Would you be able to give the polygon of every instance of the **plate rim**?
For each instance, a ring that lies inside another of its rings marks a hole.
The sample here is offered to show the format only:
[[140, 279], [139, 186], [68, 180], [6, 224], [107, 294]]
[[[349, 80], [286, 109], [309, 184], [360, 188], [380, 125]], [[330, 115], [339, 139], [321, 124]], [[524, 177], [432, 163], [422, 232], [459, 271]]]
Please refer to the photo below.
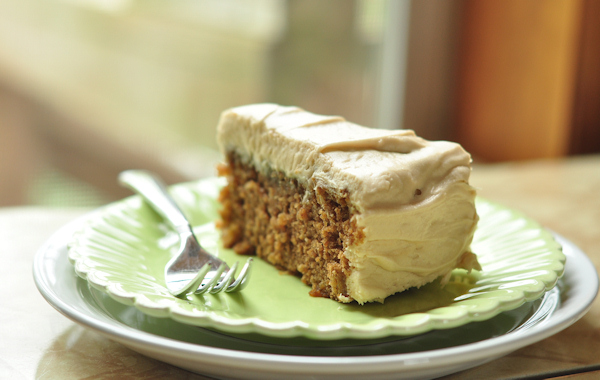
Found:
[[[86, 314], [65, 303], [52, 287], [44, 270], [44, 262], [50, 253], [66, 247], [65, 240], [89, 214], [87, 214], [62, 227], [37, 251], [33, 263], [33, 275], [36, 286], [46, 301], [58, 311], [74, 322], [98, 332], [131, 348], [138, 348], [144, 354], [163, 360], [158, 357], [166, 352], [185, 360], [197, 361], [203, 358], [202, 363], [223, 364], [247, 371], [249, 375], [258, 369], [265, 369], [265, 362], [273, 365], [270, 370], [285, 370], [287, 374], [298, 374], [307, 373], [306, 365], [310, 364], [310, 373], [326, 376], [340, 373], [351, 374], [361, 373], [378, 374], [386, 373], [391, 374], [422, 372], [464, 364], [455, 371], [480, 364], [546, 338], [563, 330], [579, 320], [590, 308], [598, 293], [598, 275], [592, 262], [579, 248], [562, 236], [554, 233], [557, 240], [563, 245], [565, 254], [568, 258], [565, 270], [564, 280], [570, 282], [575, 293], [571, 294], [571, 301], [561, 305], [555, 313], [543, 325], [536, 325], [528, 329], [460, 346], [427, 351], [427, 360], [423, 360], [423, 352], [365, 356], [330, 356], [326, 357], [286, 355], [240, 351], [205, 346], [153, 335], [130, 327], [103, 321], [96, 316]], [[467, 358], [470, 363], [477, 363], [464, 367]], [[573, 271], [579, 274], [574, 277]]]
[[[513, 309], [541, 297], [554, 286], [564, 270], [564, 256], [559, 245], [548, 231], [542, 228], [538, 223], [519, 212], [478, 196], [477, 204], [495, 215], [508, 216], [509, 223], [521, 222], [525, 231], [539, 233], [536, 237], [553, 256], [553, 267], [544, 268], [547, 274], [533, 278], [535, 285], [522, 285], [510, 290], [498, 290], [498, 296], [487, 296], [495, 292], [482, 291], [483, 302], [479, 301], [479, 296], [472, 299], [463, 299], [452, 304], [424, 312], [410, 314], [422, 317], [412, 323], [402, 316], [397, 319], [390, 319], [384, 324], [379, 323], [354, 325], [343, 321], [315, 325], [305, 321], [295, 321], [275, 322], [259, 318], [255, 315], [246, 316], [236, 319], [227, 319], [218, 313], [190, 311], [186, 309], [187, 303], [180, 302], [165, 304], [160, 302], [148, 300], [144, 292], [127, 291], [119, 286], [119, 282], [110, 282], [103, 279], [104, 272], [93, 267], [95, 262], [77, 252], [83, 247], [75, 240], [75, 249], [69, 251], [69, 259], [74, 263], [76, 273], [97, 289], [106, 293], [116, 300], [127, 305], [132, 305], [145, 314], [152, 316], [168, 317], [182, 323], [204, 327], [215, 328], [227, 333], [245, 333], [252, 332], [275, 337], [295, 337], [302, 336], [320, 340], [333, 340], [345, 338], [362, 339], [380, 338], [390, 336], [409, 336], [436, 330], [451, 328], [474, 321], [492, 318], [502, 312]], [[207, 196], [217, 190], [221, 178], [211, 177], [202, 180], [173, 185], [174, 195], [190, 193]], [[117, 213], [126, 209], [136, 211], [136, 206], [131, 204], [141, 198], [137, 194], [107, 205], [98, 210], [98, 214], [92, 222], [104, 225], [103, 213], [110, 218], [109, 210]]]

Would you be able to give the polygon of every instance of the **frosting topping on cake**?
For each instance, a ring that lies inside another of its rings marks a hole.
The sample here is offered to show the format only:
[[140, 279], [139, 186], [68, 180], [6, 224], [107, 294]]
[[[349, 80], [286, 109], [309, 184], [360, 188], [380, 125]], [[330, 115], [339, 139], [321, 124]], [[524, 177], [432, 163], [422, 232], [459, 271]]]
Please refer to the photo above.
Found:
[[477, 221], [477, 216], [473, 201], [476, 191], [468, 184], [471, 157], [459, 144], [442, 141], [428, 141], [416, 136], [412, 130], [388, 130], [367, 128], [345, 121], [342, 117], [317, 115], [295, 107], [284, 107], [273, 104], [258, 104], [233, 108], [223, 113], [218, 130], [218, 141], [223, 152], [234, 150], [259, 169], [280, 171], [304, 184], [308, 188], [322, 187], [334, 192], [348, 192], [351, 201], [357, 212], [355, 216], [357, 224], [365, 229], [365, 239], [358, 245], [349, 247], [345, 253], [352, 265], [352, 272], [347, 281], [350, 296], [359, 302], [380, 301], [391, 294], [415, 286], [419, 286], [449, 272], [462, 263], [474, 263], [466, 259]]

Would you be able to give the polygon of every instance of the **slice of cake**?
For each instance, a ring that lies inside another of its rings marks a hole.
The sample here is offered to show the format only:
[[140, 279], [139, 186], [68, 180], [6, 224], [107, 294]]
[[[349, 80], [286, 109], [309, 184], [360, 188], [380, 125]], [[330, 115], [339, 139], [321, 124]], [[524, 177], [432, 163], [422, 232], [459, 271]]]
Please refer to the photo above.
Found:
[[346, 121], [341, 117], [316, 115], [295, 107], [285, 107], [274, 104], [258, 104], [233, 108], [222, 113], [218, 128], [218, 142], [227, 162], [218, 169], [229, 180], [219, 196], [222, 205], [220, 226], [224, 245], [241, 254], [254, 254], [281, 269], [301, 276], [303, 282], [312, 286], [311, 295], [326, 297], [342, 302], [381, 302], [392, 294], [429, 283], [441, 276], [448, 277], [454, 268], [474, 269], [479, 267], [476, 258], [469, 249], [478, 218], [474, 207], [475, 190], [468, 184], [471, 157], [459, 144], [448, 142], [430, 142], [418, 137], [410, 130], [386, 130], [366, 128]]

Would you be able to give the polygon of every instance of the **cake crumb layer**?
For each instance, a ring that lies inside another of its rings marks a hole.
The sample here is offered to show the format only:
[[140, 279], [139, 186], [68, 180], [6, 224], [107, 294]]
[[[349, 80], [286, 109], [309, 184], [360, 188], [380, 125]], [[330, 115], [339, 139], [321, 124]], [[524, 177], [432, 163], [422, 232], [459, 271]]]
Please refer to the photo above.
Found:
[[345, 249], [354, 244], [359, 244], [365, 235], [352, 218], [352, 213], [348, 204], [347, 196], [334, 196], [322, 188], [308, 190], [295, 180], [288, 178], [279, 172], [272, 171], [268, 174], [259, 173], [253, 166], [244, 163], [241, 158], [234, 153], [230, 153], [227, 158], [227, 167], [219, 171], [228, 178], [228, 185], [223, 188], [220, 195], [223, 245], [239, 254], [254, 254], [290, 274], [300, 275], [303, 282], [311, 286], [310, 295], [330, 298], [342, 302], [351, 302], [352, 298], [347, 294], [346, 281], [351, 271], [349, 263], [344, 254]]

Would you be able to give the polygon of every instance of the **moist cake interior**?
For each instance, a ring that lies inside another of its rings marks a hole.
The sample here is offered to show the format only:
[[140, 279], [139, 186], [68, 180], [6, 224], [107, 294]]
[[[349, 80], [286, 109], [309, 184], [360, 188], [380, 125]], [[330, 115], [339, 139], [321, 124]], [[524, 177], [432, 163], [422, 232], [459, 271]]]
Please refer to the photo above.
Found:
[[220, 226], [224, 245], [239, 254], [255, 254], [280, 269], [301, 276], [303, 282], [312, 286], [311, 295], [330, 298], [347, 303], [350, 299], [346, 287], [346, 279], [351, 269], [344, 252], [347, 247], [358, 244], [365, 238], [362, 229], [357, 226], [353, 216], [357, 212], [349, 203], [347, 193], [335, 195], [320, 187], [307, 190], [306, 184], [302, 184], [278, 171], [267, 169], [259, 171], [234, 152], [226, 154], [226, 165], [219, 166], [219, 175], [227, 177], [228, 183], [221, 192], [220, 201], [222, 205]]

